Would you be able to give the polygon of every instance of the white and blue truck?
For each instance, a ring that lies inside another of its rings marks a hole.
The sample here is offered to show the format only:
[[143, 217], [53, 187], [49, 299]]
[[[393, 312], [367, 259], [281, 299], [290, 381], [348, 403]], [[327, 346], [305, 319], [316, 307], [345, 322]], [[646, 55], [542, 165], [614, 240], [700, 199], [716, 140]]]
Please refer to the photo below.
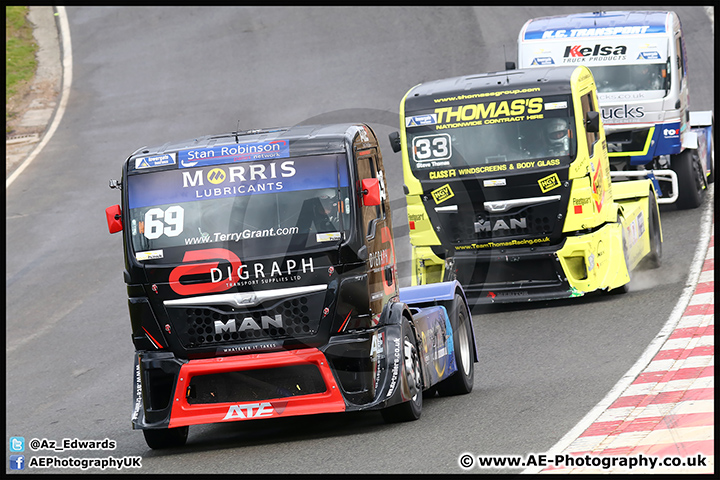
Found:
[[644, 177], [654, 180], [660, 203], [675, 203], [678, 209], [696, 208], [701, 204], [708, 186], [714, 180], [713, 111], [690, 112], [688, 81], [688, 61], [681, 23], [677, 13], [670, 11], [612, 11], [534, 18], [524, 24], [518, 36], [518, 68], [578, 65], [589, 66], [596, 82], [614, 180]]

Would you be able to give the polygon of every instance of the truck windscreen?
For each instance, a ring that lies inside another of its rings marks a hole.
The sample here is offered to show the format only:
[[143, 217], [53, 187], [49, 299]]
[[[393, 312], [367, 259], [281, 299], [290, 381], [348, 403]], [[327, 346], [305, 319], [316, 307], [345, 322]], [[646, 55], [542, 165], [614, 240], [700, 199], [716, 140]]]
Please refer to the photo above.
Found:
[[623, 65], [589, 66], [592, 72], [597, 85], [598, 93], [628, 92], [635, 91], [665, 91], [669, 86], [669, 79], [667, 75], [666, 66], [665, 62], [660, 64]]
[[350, 200], [346, 162], [341, 153], [318, 156], [302, 157], [202, 166], [129, 175], [127, 188], [132, 243], [136, 259], [161, 263], [171, 262], [185, 250], [203, 246], [227, 248], [247, 256], [289, 253], [319, 246], [337, 244], [343, 240], [350, 225]]
[[[428, 178], [428, 173], [440, 168], [451, 168], [480, 167], [482, 173], [492, 168], [484, 166], [522, 162], [525, 169], [532, 164], [528, 161], [553, 160], [552, 164], [569, 163], [576, 153], [576, 139], [571, 100], [569, 96], [548, 96], [450, 106], [436, 109], [431, 112], [415, 112], [406, 114], [408, 154], [412, 170], [419, 179]], [[422, 118], [432, 119], [425, 122], [412, 120]], [[538, 162], [531, 165], [542, 166], [544, 162]], [[503, 168], [516, 169], [507, 165]], [[417, 126], [413, 123], [424, 123]]]

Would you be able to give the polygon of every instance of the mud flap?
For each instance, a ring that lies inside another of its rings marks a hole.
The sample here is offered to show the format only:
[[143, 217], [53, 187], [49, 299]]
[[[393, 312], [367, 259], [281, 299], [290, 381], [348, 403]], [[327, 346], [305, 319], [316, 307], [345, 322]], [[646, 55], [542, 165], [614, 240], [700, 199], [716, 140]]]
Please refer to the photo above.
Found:
[[625, 260], [622, 233], [623, 225], [619, 223], [608, 225], [611, 230], [609, 235], [610, 239], [610, 246], [608, 254], [610, 263], [612, 267], [608, 269], [608, 276], [604, 282], [608, 287], [608, 291], [621, 287], [630, 282], [629, 268]]
[[172, 403], [172, 398], [174, 398], [177, 381], [177, 376], [184, 361], [178, 360], [171, 352], [144, 352], [135, 354], [134, 370], [133, 409], [131, 418], [133, 429], [160, 428], [167, 428], [170, 422]]
[[133, 379], [134, 377], [133, 398], [133, 407], [131, 419], [133, 429], [137, 428], [145, 423], [143, 402], [142, 393], [142, 386], [139, 359], [139, 355], [135, 353], [134, 358]]

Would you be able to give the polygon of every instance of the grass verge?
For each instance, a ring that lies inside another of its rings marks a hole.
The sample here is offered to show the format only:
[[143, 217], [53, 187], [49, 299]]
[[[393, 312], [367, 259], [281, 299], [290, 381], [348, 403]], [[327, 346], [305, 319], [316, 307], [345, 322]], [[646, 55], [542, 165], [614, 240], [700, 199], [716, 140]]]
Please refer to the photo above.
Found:
[[27, 18], [28, 6], [6, 6], [6, 134], [8, 129], [7, 123], [15, 114], [12, 110], [12, 106], [28, 91], [37, 68], [36, 53], [38, 48], [33, 36], [33, 27]]

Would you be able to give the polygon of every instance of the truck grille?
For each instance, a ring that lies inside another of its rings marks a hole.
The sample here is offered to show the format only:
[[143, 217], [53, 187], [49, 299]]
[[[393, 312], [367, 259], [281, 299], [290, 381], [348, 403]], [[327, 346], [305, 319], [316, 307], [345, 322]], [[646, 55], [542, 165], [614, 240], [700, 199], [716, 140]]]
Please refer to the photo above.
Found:
[[282, 340], [317, 335], [325, 292], [318, 293], [290, 298], [269, 305], [261, 304], [256, 307], [244, 309], [238, 308], [227, 311], [213, 307], [167, 307], [174, 330], [183, 346], [189, 348], [266, 340]]
[[189, 404], [209, 404], [231, 402], [261, 401], [271, 399], [313, 394], [326, 392], [327, 388], [321, 374], [316, 365], [308, 364], [282, 367], [237, 371], [196, 376], [192, 378], [186, 396]]
[[450, 237], [453, 244], [463, 244], [469, 241], [484, 241], [506, 237], [521, 238], [528, 236], [551, 235], [555, 227], [557, 212], [557, 203], [550, 206], [536, 207], [528, 207], [519, 212], [509, 215], [493, 215], [483, 214], [475, 216], [467, 215], [464, 221], [452, 222], [446, 222], [445, 226], [450, 230]]
[[609, 153], [633, 153], [634, 155], [638, 155], [643, 152], [650, 133], [650, 128], [617, 132], [608, 134], [606, 138]]

